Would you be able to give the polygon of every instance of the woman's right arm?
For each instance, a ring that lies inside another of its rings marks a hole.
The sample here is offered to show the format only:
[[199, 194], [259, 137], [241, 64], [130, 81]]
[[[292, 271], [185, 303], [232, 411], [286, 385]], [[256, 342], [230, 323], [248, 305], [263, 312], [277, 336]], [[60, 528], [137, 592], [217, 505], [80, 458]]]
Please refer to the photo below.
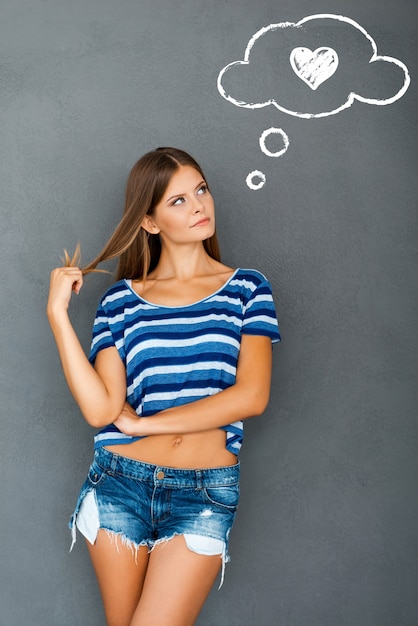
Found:
[[79, 293], [83, 283], [82, 273], [80, 269], [75, 267], [61, 267], [53, 270], [51, 274], [50, 289], [47, 307], [47, 315], [57, 346], [67, 383], [87, 422], [94, 427], [102, 427], [115, 421], [121, 412], [126, 398], [126, 377], [124, 365], [115, 347], [110, 347], [100, 351], [96, 358], [95, 369], [89, 362], [75, 332], [68, 315], [68, 308], [72, 292]]

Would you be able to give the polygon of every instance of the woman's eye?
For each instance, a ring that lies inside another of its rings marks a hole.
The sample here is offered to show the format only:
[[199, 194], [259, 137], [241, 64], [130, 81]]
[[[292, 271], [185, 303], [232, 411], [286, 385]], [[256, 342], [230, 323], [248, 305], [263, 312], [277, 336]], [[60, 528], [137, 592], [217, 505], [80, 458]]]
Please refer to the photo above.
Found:
[[[172, 206], [178, 206], [186, 202], [186, 198], [183, 196], [179, 196], [172, 202]], [[203, 184], [197, 189], [196, 194], [199, 195], [203, 195], [208, 192], [208, 188], [207, 184]]]

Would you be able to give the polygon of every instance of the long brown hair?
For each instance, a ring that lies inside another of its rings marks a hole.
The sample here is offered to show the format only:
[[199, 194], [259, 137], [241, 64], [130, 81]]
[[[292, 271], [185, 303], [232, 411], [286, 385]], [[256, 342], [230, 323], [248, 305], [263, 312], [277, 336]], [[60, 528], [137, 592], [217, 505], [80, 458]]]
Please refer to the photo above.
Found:
[[[173, 174], [183, 165], [191, 166], [198, 171], [207, 184], [206, 178], [199, 164], [187, 153], [179, 149], [167, 147], [160, 147], [144, 155], [133, 167], [128, 177], [126, 189], [123, 217], [101, 252], [94, 260], [82, 269], [84, 274], [94, 271], [99, 263], [119, 257], [116, 279], [129, 278], [134, 279], [141, 278], [145, 281], [146, 275], [157, 266], [160, 257], [161, 247], [159, 235], [149, 234], [141, 225], [145, 215], [153, 215], [154, 210], [164, 194]], [[216, 233], [203, 242], [205, 251], [216, 260], [220, 261], [220, 253]], [[69, 262], [74, 263], [74, 257]], [[67, 254], [66, 262], [70, 259]]]

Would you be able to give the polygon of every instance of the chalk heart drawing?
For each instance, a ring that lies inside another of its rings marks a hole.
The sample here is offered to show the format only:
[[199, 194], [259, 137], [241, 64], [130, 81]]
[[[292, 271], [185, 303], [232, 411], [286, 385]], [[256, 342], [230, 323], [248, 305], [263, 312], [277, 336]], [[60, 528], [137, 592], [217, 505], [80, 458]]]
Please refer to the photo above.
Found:
[[298, 47], [293, 49], [290, 55], [290, 63], [292, 68], [296, 75], [308, 85], [312, 90], [316, 90], [319, 86], [331, 77], [337, 69], [338, 65], [338, 55], [334, 49], [327, 47], [321, 47], [313, 51], [308, 48], [302, 47]]

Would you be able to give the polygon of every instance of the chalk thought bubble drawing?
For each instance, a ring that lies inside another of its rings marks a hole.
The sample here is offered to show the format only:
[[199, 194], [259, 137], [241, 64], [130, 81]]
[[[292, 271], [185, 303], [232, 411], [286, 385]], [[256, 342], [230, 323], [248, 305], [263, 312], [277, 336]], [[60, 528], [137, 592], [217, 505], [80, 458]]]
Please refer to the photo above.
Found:
[[[246, 183], [250, 189], [254, 190], [258, 190], [262, 188], [266, 181], [266, 176], [262, 171], [258, 170], [254, 170], [248, 174], [246, 179]], [[258, 183], [254, 181], [258, 179]]]
[[318, 118], [333, 115], [351, 106], [356, 100], [367, 104], [386, 105], [393, 103], [404, 95], [410, 83], [408, 68], [399, 60], [393, 57], [378, 55], [377, 45], [369, 33], [358, 23], [347, 17], [331, 14], [318, 14], [306, 17], [296, 23], [284, 22], [270, 25], [256, 32], [248, 42], [243, 59], [228, 64], [220, 71], [217, 82], [218, 91], [226, 100], [239, 107], [254, 109], [272, 105], [286, 114], [303, 118]]
[[338, 55], [334, 49], [326, 47], [322, 47], [313, 51], [308, 48], [299, 47], [292, 50], [290, 57], [290, 63], [296, 75], [308, 85], [311, 89], [316, 90], [320, 85], [331, 77], [335, 72], [338, 66]]
[[[289, 146], [289, 139], [286, 133], [282, 129], [273, 127], [264, 131], [261, 135], [259, 140], [260, 148], [265, 155], [272, 157], [279, 157], [283, 155], [287, 150]], [[279, 150], [274, 151], [274, 152], [267, 148], [266, 143], [266, 139], [272, 135], [278, 135], [282, 139], [283, 145]]]
[[[410, 79], [408, 68], [399, 60], [393, 57], [378, 55], [376, 42], [363, 27], [350, 18], [333, 14], [316, 14], [304, 18], [297, 23], [287, 22], [272, 24], [256, 32], [248, 42], [243, 59], [228, 64], [220, 71], [217, 81], [218, 91], [226, 100], [239, 107], [255, 109], [272, 105], [284, 113], [301, 118], [318, 118], [334, 115], [349, 107], [356, 101], [377, 105], [388, 105], [402, 97], [409, 87]], [[289, 148], [289, 139], [284, 131], [273, 127], [263, 132], [259, 140], [261, 152], [271, 157], [281, 157]], [[247, 186], [253, 190], [262, 189], [267, 177], [259, 170], [253, 170], [246, 178]], [[273, 134], [280, 135], [284, 145], [274, 151], [266, 147], [266, 139]]]
[[[282, 156], [287, 150], [289, 146], [289, 139], [286, 133], [280, 128], [271, 127], [262, 133], [259, 139], [259, 143], [261, 151], [268, 156], [276, 158]], [[266, 181], [266, 177], [264, 173], [259, 170], [254, 170], [247, 175], [246, 183], [251, 190], [258, 190], [262, 188]], [[280, 145], [278, 150], [272, 151], [266, 145], [266, 140], [273, 135], [277, 135], [281, 138], [282, 145]]]

